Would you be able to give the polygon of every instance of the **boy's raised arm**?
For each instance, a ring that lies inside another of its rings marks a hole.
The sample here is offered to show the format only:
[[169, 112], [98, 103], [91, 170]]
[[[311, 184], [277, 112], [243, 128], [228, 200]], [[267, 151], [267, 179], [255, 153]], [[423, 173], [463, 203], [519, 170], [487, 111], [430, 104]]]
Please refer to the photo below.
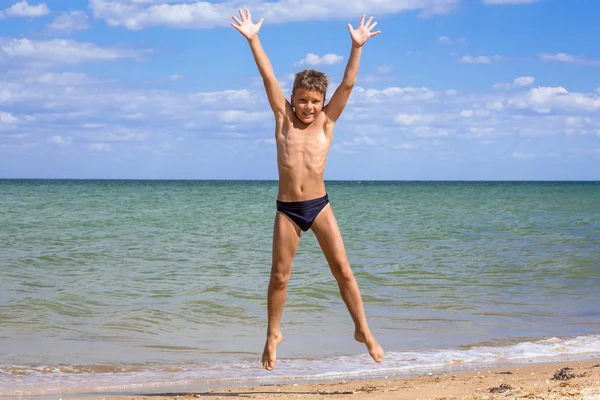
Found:
[[337, 121], [344, 109], [357, 78], [362, 50], [362, 47], [368, 39], [380, 33], [381, 31], [371, 32], [378, 22], [372, 22], [373, 18], [371, 16], [365, 24], [365, 15], [363, 15], [360, 22], [359, 26], [356, 30], [352, 28], [351, 24], [347, 24], [352, 40], [352, 47], [342, 82], [335, 91], [330, 101], [324, 110], [329, 120], [333, 121]]
[[234, 16], [235, 23], [231, 22], [231, 25], [241, 33], [248, 41], [255, 61], [263, 80], [269, 102], [272, 109], [275, 114], [285, 114], [286, 106], [286, 99], [276, 78], [271, 64], [259, 40], [258, 34], [263, 22], [262, 17], [255, 25], [252, 21], [250, 12], [247, 8], [245, 16], [241, 10], [239, 10], [241, 20]]

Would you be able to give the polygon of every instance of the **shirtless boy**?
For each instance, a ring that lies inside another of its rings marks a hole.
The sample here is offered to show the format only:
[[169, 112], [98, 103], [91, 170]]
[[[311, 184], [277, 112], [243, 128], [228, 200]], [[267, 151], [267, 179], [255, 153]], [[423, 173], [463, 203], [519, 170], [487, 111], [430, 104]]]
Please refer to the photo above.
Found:
[[301, 231], [312, 229], [336, 280], [341, 294], [355, 325], [354, 339], [365, 344], [374, 361], [381, 362], [385, 353], [372, 334], [368, 326], [359, 289], [348, 260], [340, 231], [328, 200], [324, 182], [324, 172], [328, 153], [332, 140], [334, 127], [346, 104], [357, 77], [362, 49], [367, 40], [381, 32], [371, 32], [377, 24], [363, 15], [357, 30], [347, 24], [353, 44], [343, 79], [328, 104], [324, 105], [328, 79], [323, 73], [312, 70], [301, 71], [296, 75], [290, 103], [285, 97], [276, 78], [271, 64], [260, 42], [258, 34], [263, 22], [262, 17], [256, 24], [252, 22], [251, 13], [246, 8], [246, 14], [239, 10], [240, 20], [234, 15], [231, 24], [248, 40], [253, 56], [263, 80], [269, 102], [275, 117], [276, 126], [275, 133], [279, 179], [279, 186], [273, 236], [272, 265], [267, 298], [268, 324], [267, 337], [262, 358], [263, 367], [271, 371], [275, 366], [276, 348], [283, 338], [279, 327], [286, 297], [287, 284], [291, 274], [292, 262], [300, 241]]

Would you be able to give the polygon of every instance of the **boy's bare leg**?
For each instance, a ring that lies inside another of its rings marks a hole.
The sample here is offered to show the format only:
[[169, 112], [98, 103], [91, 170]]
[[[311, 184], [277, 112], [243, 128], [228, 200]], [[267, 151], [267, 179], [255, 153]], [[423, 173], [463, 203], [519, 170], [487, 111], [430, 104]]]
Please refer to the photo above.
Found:
[[268, 370], [274, 369], [276, 358], [276, 347], [282, 341], [283, 337], [280, 330], [280, 323], [286, 298], [287, 286], [291, 273], [293, 260], [300, 240], [300, 228], [284, 215], [278, 212], [275, 217], [273, 238], [272, 259], [272, 267], [268, 291], [267, 301], [268, 321], [267, 337], [262, 358], [263, 367]]
[[321, 212], [314, 222], [312, 228], [334, 276], [338, 283], [341, 295], [350, 313], [355, 325], [355, 339], [360, 342], [365, 344], [370, 354], [376, 362], [380, 362], [383, 360], [384, 352], [382, 348], [374, 338], [368, 326], [358, 285], [355, 278], [348, 261], [341, 234], [334, 215], [329, 203]]

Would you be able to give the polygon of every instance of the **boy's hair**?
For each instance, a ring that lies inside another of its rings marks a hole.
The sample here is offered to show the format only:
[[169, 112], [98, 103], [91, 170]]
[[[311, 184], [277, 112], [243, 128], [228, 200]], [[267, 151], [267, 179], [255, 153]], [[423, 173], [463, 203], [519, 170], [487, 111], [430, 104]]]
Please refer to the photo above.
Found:
[[327, 92], [328, 84], [328, 78], [325, 73], [311, 69], [306, 69], [297, 73], [296, 72], [292, 93], [296, 93], [296, 89], [304, 89], [321, 93], [325, 97]]

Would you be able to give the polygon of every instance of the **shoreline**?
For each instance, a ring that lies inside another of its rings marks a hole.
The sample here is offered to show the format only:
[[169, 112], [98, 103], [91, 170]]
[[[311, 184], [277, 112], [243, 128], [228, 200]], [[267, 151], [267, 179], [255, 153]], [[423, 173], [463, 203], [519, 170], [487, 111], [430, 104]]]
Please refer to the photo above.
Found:
[[[367, 391], [369, 395], [388, 393], [390, 385], [413, 390], [415, 398], [444, 399], [443, 395], [433, 398], [424, 385], [415, 383], [420, 379], [434, 377], [449, 387], [458, 376], [475, 372], [481, 378], [495, 371], [511, 371], [510, 376], [517, 377], [520, 369], [532, 368], [540, 370], [533, 375], [540, 375], [543, 368], [555, 368], [554, 372], [543, 370], [547, 381], [537, 383], [541, 386], [551, 383], [553, 374], [561, 368], [588, 368], [584, 375], [595, 378], [596, 385], [581, 386], [592, 393], [600, 387], [600, 335], [591, 335], [565, 339], [553, 338], [498, 347], [476, 346], [464, 349], [442, 349], [433, 352], [429, 351], [404, 353], [390, 352], [382, 364], [375, 364], [367, 355], [317, 360], [311, 364], [302, 359], [283, 359], [274, 372], [268, 372], [247, 360], [231, 364], [218, 362], [198, 362], [192, 365], [178, 364], [145, 366], [115, 363], [107, 364], [80, 364], [37, 367], [16, 366], [0, 369], [0, 399], [125, 399], [130, 400], [153, 399], [170, 400], [200, 397], [214, 399], [222, 396], [267, 399], [281, 398], [281, 394], [301, 390], [297, 394], [308, 399], [326, 399], [321, 395], [334, 394], [337, 400], [351, 394], [355, 400], [360, 392]], [[471, 389], [469, 393], [476, 394], [482, 388]], [[371, 389], [361, 390], [365, 384]], [[489, 396], [472, 398], [498, 398]], [[466, 398], [463, 392], [458, 398]], [[519, 376], [519, 380], [529, 380]]]
[[425, 372], [417, 375], [376, 378], [362, 377], [313, 382], [299, 381], [295, 383], [267, 383], [253, 382], [244, 386], [234, 385], [208, 390], [171, 390], [163, 393], [153, 392], [126, 395], [105, 393], [75, 394], [61, 393], [60, 398], [84, 398], [90, 400], [108, 399], [113, 400], [190, 400], [199, 398], [211, 400], [235, 398], [271, 400], [295, 399], [314, 400], [334, 399], [375, 400], [417, 399], [421, 400], [478, 399], [542, 399], [546, 400], [565, 399], [600, 400], [600, 358], [590, 358], [582, 361], [561, 361], [521, 364], [513, 364], [509, 366], [479, 367], [457, 371]]

